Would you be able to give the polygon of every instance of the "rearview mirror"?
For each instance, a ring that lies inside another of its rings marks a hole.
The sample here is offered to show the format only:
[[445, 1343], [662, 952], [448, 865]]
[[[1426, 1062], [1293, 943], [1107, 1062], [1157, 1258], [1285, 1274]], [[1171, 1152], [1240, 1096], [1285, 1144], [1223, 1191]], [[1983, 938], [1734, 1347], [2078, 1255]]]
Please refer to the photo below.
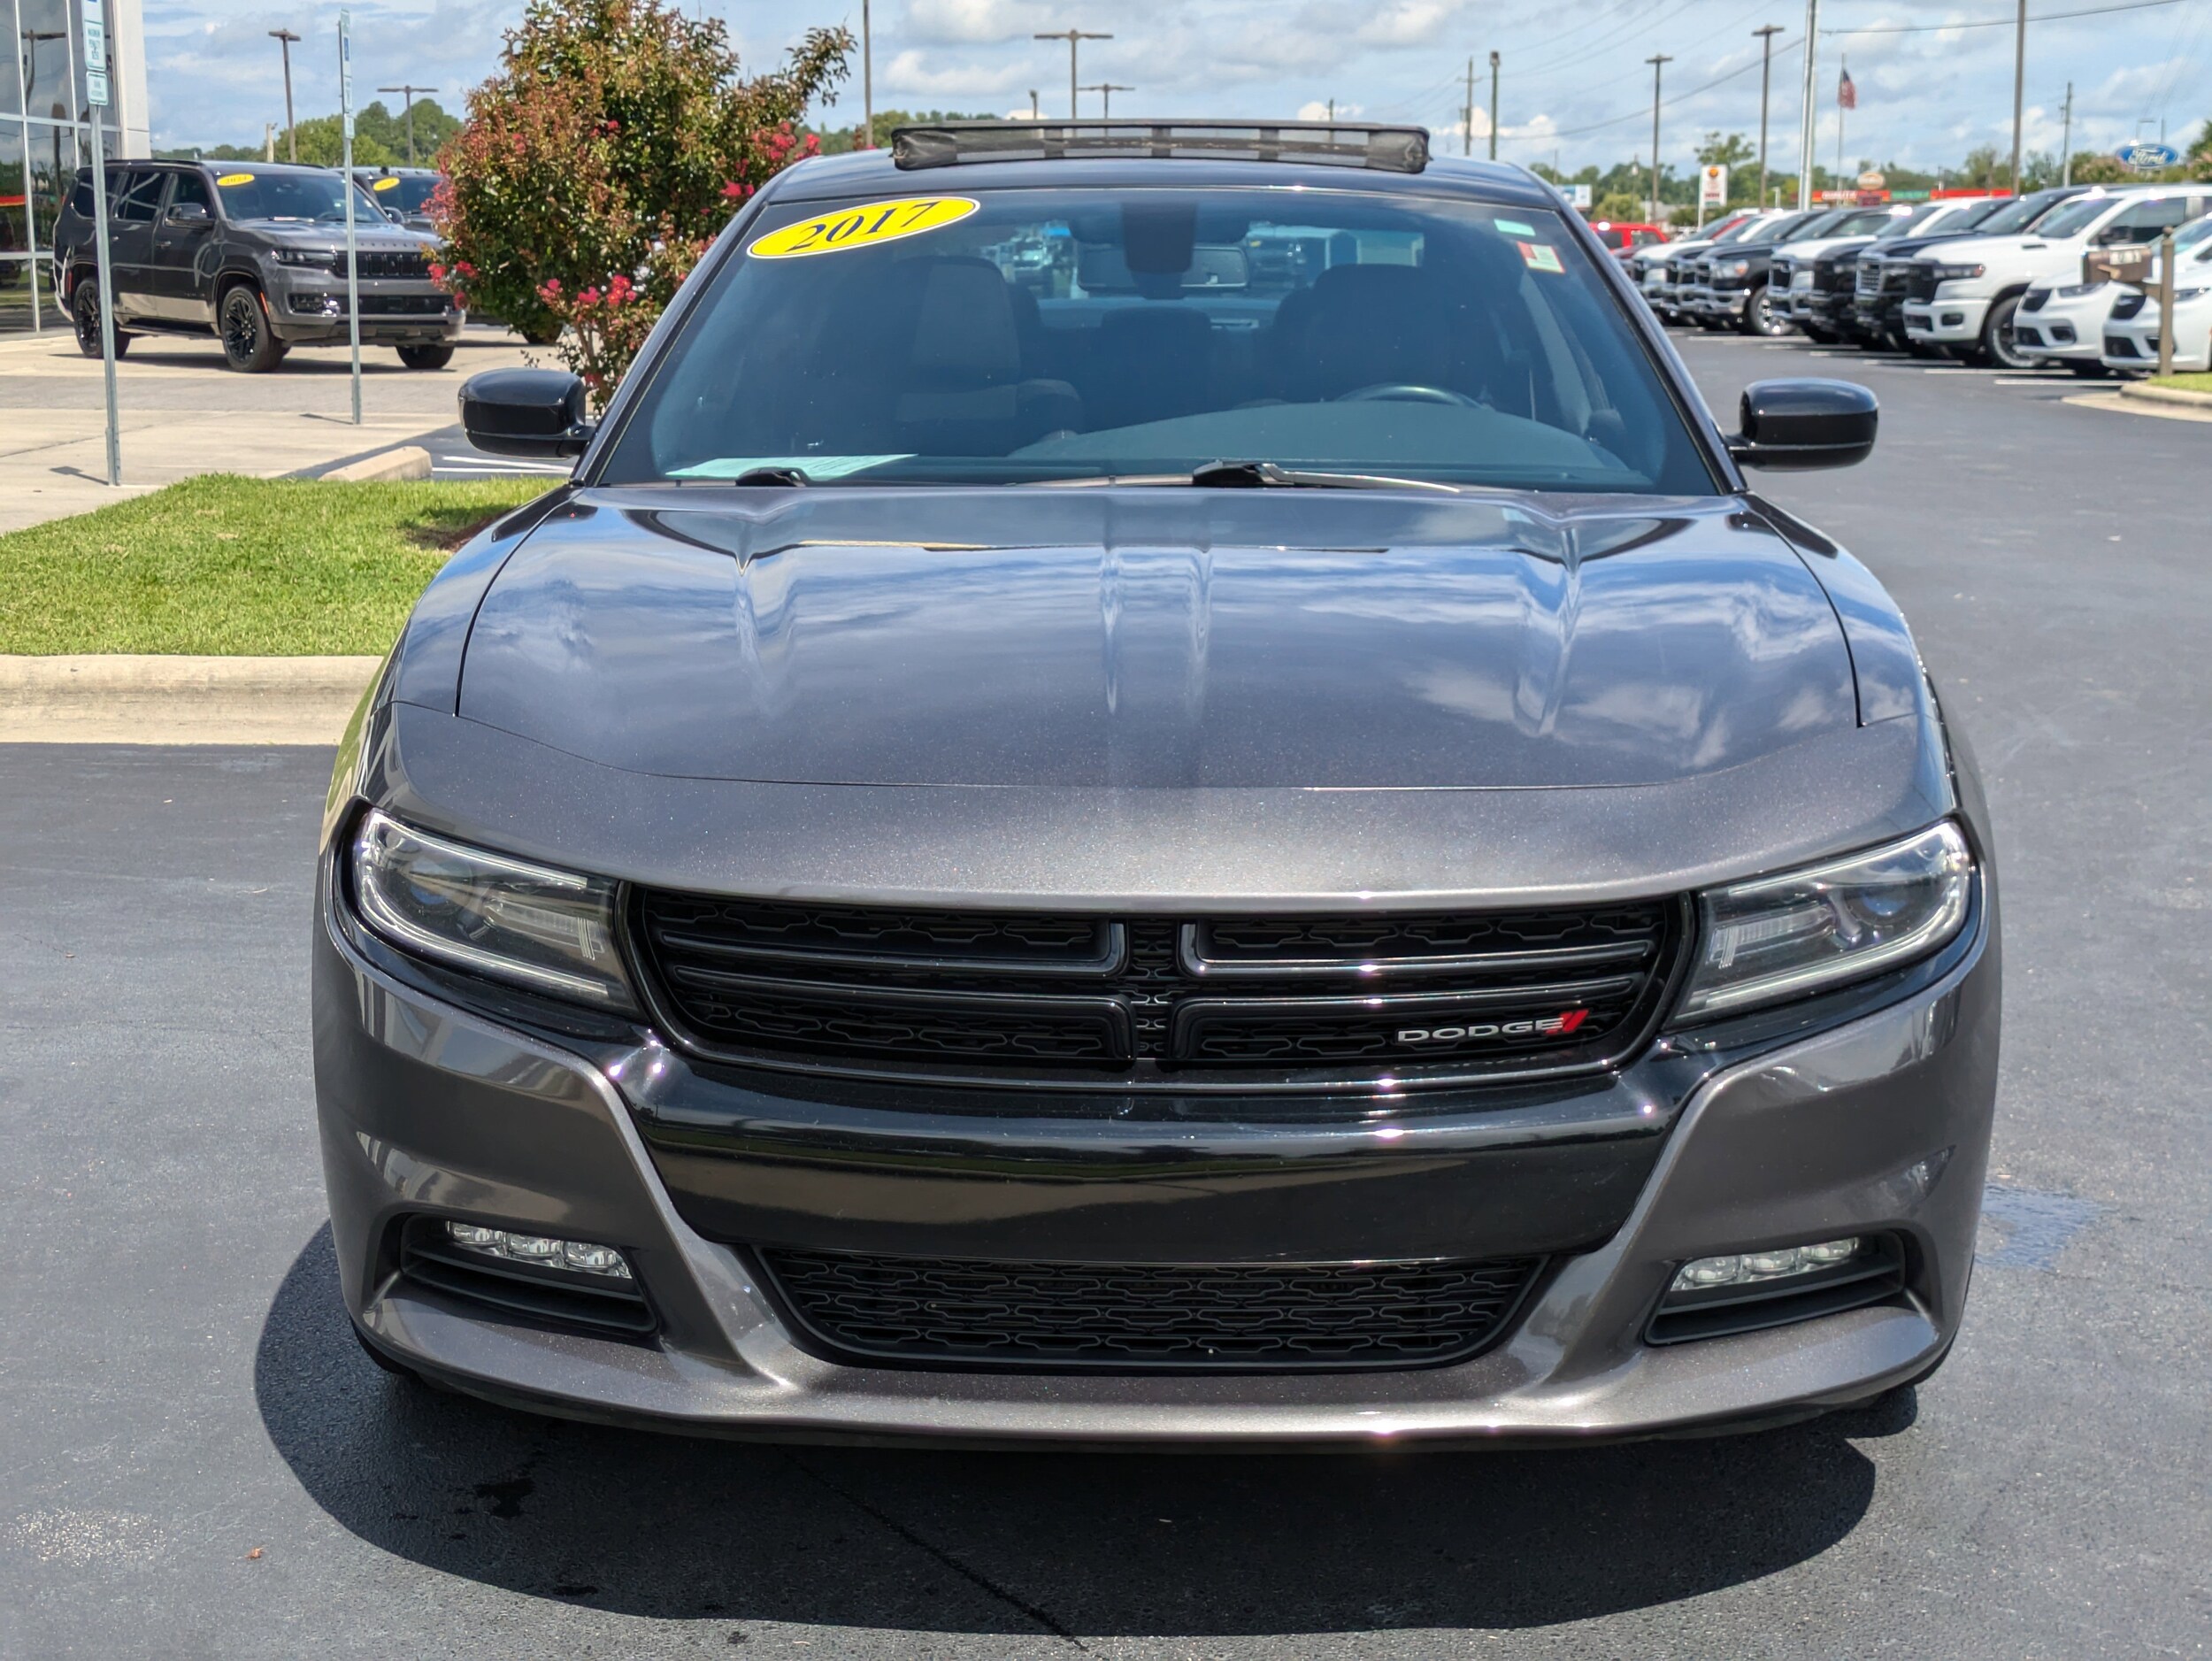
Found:
[[581, 380], [565, 371], [534, 368], [508, 368], [483, 372], [465, 381], [459, 392], [461, 421], [471, 444], [491, 454], [534, 458], [572, 458], [583, 454], [595, 429], [585, 414], [585, 389]]
[[1740, 432], [1727, 440], [1731, 455], [1740, 465], [1779, 470], [1810, 470], [1854, 465], [1866, 458], [1874, 447], [1878, 423], [1878, 403], [1871, 390], [1855, 383], [1828, 379], [1788, 379], [1759, 381], [1747, 388], [1741, 397]]

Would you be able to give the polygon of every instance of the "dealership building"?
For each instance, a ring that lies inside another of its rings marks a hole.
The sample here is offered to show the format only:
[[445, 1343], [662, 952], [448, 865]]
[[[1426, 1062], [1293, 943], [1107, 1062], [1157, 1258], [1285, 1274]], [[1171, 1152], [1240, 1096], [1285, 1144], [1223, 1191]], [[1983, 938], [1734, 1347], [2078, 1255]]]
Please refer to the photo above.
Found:
[[[50, 250], [53, 227], [77, 168], [89, 158], [92, 109], [88, 100], [81, 0], [0, 0], [0, 16], [14, 45], [13, 64], [0, 69], [0, 334], [65, 327], [56, 299]], [[142, 157], [150, 152], [141, 0], [106, 0], [104, 18], [110, 104], [100, 112], [108, 156]]]

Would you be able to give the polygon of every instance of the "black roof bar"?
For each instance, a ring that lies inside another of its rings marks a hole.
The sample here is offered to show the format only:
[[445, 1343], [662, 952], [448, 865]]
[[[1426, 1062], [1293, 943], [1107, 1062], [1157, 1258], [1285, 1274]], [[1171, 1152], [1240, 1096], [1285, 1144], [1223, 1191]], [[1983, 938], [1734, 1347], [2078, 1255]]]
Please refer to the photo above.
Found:
[[1428, 162], [1430, 136], [1425, 127], [1354, 123], [1110, 119], [1094, 120], [994, 120], [954, 122], [897, 127], [891, 135], [892, 159], [900, 169], [915, 170], [981, 162], [1094, 158], [1196, 158], [1324, 163], [1409, 173], [1421, 173]]

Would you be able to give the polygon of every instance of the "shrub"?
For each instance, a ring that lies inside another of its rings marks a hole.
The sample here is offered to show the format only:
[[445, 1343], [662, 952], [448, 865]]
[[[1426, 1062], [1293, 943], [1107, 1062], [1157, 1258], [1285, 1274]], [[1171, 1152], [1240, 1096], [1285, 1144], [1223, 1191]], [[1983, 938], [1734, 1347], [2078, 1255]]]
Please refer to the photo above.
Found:
[[560, 334], [560, 353], [601, 408], [660, 313], [732, 213], [771, 176], [818, 148], [795, 130], [810, 103], [841, 81], [855, 42], [844, 28], [810, 30], [780, 71], [744, 80], [719, 19], [689, 18], [657, 0], [531, 0], [521, 26], [508, 35], [499, 73], [470, 94], [468, 119], [438, 158], [449, 181], [432, 200], [449, 257], [435, 273], [456, 295], [539, 339]]

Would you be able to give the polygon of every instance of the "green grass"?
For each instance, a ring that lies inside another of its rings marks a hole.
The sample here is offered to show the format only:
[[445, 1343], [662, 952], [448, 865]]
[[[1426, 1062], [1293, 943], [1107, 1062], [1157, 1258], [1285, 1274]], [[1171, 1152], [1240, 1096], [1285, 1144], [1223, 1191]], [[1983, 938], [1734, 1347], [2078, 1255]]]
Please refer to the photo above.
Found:
[[2177, 373], [2162, 377], [2152, 376], [2152, 384], [2162, 387], [2212, 394], [2212, 373], [2198, 372]]
[[380, 654], [388, 650], [418, 594], [472, 528], [547, 488], [530, 480], [347, 484], [210, 474], [88, 513], [0, 535], [0, 654], [127, 653], [252, 655]]

